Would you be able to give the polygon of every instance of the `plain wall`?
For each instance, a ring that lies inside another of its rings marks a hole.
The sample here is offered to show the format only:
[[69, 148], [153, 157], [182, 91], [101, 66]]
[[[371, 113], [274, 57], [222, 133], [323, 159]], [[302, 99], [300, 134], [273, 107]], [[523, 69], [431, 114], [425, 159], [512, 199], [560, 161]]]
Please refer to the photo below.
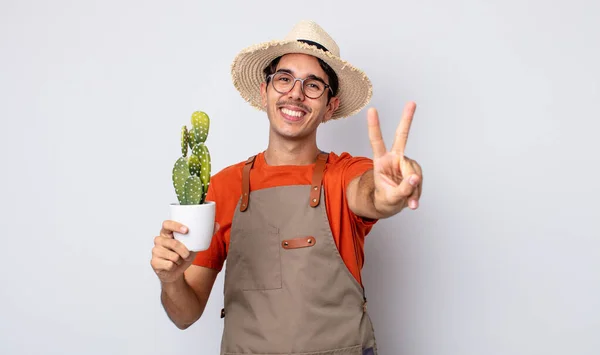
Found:
[[[600, 195], [598, 165], [600, 118], [600, 6], [598, 1], [363, 1], [324, 2], [84, 1], [2, 1], [0, 7], [0, 143], [1, 147], [0, 354], [218, 354], [221, 334], [222, 273], [218, 279], [203, 318], [184, 332], [172, 325], [160, 305], [158, 280], [150, 266], [152, 242], [175, 199], [170, 170], [179, 153], [179, 131], [197, 109], [207, 112], [212, 120], [208, 141], [214, 172], [267, 148], [267, 115], [250, 107], [231, 85], [230, 64], [238, 50], [255, 43], [283, 37], [299, 19], [314, 19], [337, 40], [343, 57], [367, 72], [375, 86], [371, 105], [379, 109], [384, 137], [389, 149], [405, 102], [413, 99], [418, 106], [405, 154], [421, 163], [425, 174], [421, 207], [378, 222], [367, 239], [364, 278], [381, 354], [441, 355], [518, 354], [600, 354]], [[364, 109], [356, 116], [321, 126], [318, 139], [321, 149], [372, 157]]]

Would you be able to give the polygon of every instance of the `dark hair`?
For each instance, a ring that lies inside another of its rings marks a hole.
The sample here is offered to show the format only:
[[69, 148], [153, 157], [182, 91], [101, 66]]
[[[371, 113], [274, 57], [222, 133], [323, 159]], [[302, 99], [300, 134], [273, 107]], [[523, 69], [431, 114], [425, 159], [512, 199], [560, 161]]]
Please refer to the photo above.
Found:
[[[326, 62], [319, 58], [317, 59], [321, 67], [327, 76], [329, 81], [329, 85], [330, 85], [334, 95], [331, 95], [331, 91], [327, 90], [328, 96], [328, 104], [331, 97], [337, 95], [339, 84], [338, 78], [335, 72]], [[268, 81], [267, 77], [275, 72], [278, 64], [282, 56], [276, 58], [266, 67], [262, 70], [268, 85]]]

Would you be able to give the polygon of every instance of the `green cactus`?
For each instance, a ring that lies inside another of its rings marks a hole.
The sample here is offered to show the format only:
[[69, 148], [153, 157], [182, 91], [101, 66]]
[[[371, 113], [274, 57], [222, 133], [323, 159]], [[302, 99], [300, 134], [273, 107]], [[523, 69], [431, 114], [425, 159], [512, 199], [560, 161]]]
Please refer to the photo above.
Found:
[[200, 173], [199, 177], [204, 185], [204, 193], [207, 193], [210, 180], [211, 168], [210, 154], [207, 146], [203, 143], [199, 143], [194, 147], [193, 154], [199, 158], [201, 166]]
[[181, 148], [182, 154], [183, 156], [187, 156], [189, 140], [189, 134], [186, 126], [183, 126], [181, 132]]
[[198, 177], [200, 176], [201, 166], [201, 162], [200, 158], [197, 154], [193, 153], [188, 157], [189, 170], [190, 174]]
[[209, 118], [206, 113], [199, 111], [193, 113], [191, 121], [192, 123], [192, 128], [190, 132], [192, 137], [191, 141], [194, 143], [189, 147], [191, 148], [200, 143], [204, 143], [207, 139], [209, 128], [209, 122], [210, 124]]
[[[208, 134], [210, 122], [208, 115], [202, 111], [193, 112], [192, 119], [192, 128], [188, 131], [187, 127], [183, 126], [181, 130], [181, 150], [182, 156], [178, 158], [173, 168], [172, 174], [172, 178], [178, 200], [181, 205], [204, 204], [210, 182], [211, 174], [211, 162], [209, 150], [205, 144]], [[191, 150], [190, 156], [188, 158], [188, 145]]]
[[185, 185], [185, 190], [186, 204], [190, 205], [194, 205], [198, 204], [203, 203], [203, 189], [203, 185], [199, 177], [192, 175], [186, 180]]
[[180, 157], [176, 162], [174, 167], [172, 176], [173, 182], [178, 199], [181, 204], [186, 204], [185, 191], [185, 184], [187, 180], [190, 176], [189, 167], [187, 161], [184, 157]]

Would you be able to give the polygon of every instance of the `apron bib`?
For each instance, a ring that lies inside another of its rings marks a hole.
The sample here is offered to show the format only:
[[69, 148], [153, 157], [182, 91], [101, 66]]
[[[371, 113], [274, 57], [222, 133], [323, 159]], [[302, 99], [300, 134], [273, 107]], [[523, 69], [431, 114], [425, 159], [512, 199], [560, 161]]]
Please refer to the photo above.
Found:
[[224, 308], [221, 315], [224, 319], [224, 328], [220, 355], [244, 354], [267, 355], [301, 354], [306, 355], [377, 355], [376, 345], [372, 323], [367, 312], [363, 288], [346, 267], [335, 244], [326, 212], [322, 179], [328, 154], [322, 152], [317, 159], [311, 185], [279, 186], [250, 192], [250, 172], [254, 163], [255, 156], [249, 158], [243, 169], [242, 182], [242, 195], [233, 217], [224, 286]]

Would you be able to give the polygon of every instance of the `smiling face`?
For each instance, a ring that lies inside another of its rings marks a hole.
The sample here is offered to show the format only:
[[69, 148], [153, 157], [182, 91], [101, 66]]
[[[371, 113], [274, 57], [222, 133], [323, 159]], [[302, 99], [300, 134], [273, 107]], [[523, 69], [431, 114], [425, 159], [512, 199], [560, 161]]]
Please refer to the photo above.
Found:
[[[330, 119], [339, 105], [339, 101], [337, 97], [328, 98], [330, 94], [329, 89], [319, 98], [313, 99], [305, 96], [302, 91], [301, 84], [298, 80], [290, 92], [282, 94], [275, 90], [271, 80], [268, 85], [265, 83], [261, 84], [261, 95], [270, 123], [272, 133], [279, 137], [290, 140], [311, 139], [316, 139], [316, 130], [319, 124]], [[303, 54], [289, 54], [282, 56], [275, 71], [285, 71], [295, 77], [304, 79], [310, 76], [323, 79], [324, 83], [329, 84], [329, 78], [315, 57]]]

